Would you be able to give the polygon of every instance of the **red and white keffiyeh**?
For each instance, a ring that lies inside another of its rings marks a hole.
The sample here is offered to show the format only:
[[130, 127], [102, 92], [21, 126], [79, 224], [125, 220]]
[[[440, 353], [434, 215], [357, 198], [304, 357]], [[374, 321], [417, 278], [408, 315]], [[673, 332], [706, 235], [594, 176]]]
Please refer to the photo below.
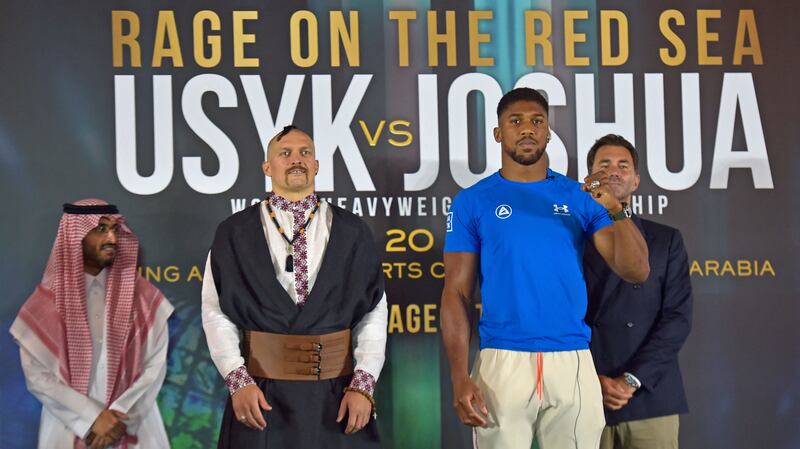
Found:
[[[138, 240], [124, 222], [124, 217], [119, 214], [80, 214], [64, 213], [41, 283], [23, 305], [12, 328], [12, 333], [19, 344], [27, 349], [46, 366], [55, 366], [53, 358], [57, 359], [58, 376], [73, 389], [86, 395], [93, 366], [92, 342], [87, 315], [82, 241], [89, 231], [95, 228], [103, 216], [115, 220], [119, 225], [115, 262], [107, 269], [105, 320], [106, 325], [106, 349], [108, 362], [105, 404], [109, 405], [135, 381], [141, 371], [143, 346], [159, 305], [164, 298], [156, 288], [137, 274]], [[25, 343], [32, 338], [37, 338], [49, 353], [39, 354]], [[90, 206], [109, 205], [104, 200], [86, 199], [75, 202], [74, 206]], [[124, 448], [136, 438], [124, 438], [115, 447]], [[83, 440], [76, 438], [75, 448], [86, 448]]]

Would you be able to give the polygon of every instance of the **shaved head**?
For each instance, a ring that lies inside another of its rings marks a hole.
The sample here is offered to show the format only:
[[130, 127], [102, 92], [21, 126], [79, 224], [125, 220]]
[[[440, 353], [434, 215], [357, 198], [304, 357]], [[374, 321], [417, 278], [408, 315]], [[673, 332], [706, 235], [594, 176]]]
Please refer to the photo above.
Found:
[[296, 127], [290, 125], [285, 127], [269, 141], [267, 151], [267, 158], [262, 164], [263, 173], [272, 179], [273, 192], [291, 201], [297, 201], [314, 192], [314, 179], [319, 169], [319, 163], [315, 157], [314, 143], [309, 135]]
[[293, 125], [286, 125], [283, 129], [270, 139], [268, 143], [267, 150], [267, 160], [270, 160], [273, 154], [275, 148], [278, 148], [281, 140], [289, 134], [298, 134], [306, 138], [310, 143], [312, 149], [314, 148], [313, 141], [310, 136], [305, 132]]

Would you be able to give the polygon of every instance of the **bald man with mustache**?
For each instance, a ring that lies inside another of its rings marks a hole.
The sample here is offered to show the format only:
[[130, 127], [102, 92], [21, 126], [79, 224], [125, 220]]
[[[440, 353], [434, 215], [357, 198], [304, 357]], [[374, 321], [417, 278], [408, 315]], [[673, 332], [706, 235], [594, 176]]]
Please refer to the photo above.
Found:
[[380, 448], [374, 414], [374, 389], [384, 362], [388, 314], [377, 248], [368, 226], [357, 216], [320, 200], [313, 188], [319, 165], [311, 136], [290, 124], [270, 140], [262, 171], [271, 178], [273, 190], [263, 201], [229, 217], [219, 225], [207, 260], [202, 293], [202, 319], [211, 355], [230, 392], [222, 422], [218, 448]]

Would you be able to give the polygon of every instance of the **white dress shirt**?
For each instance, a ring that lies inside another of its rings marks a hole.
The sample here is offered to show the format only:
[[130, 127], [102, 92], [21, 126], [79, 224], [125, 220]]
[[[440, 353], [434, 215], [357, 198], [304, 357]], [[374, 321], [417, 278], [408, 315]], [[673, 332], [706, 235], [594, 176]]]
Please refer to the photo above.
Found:
[[[221, 310], [211, 268], [211, 252], [209, 252], [203, 277], [202, 294], [202, 321], [212, 359], [221, 375], [225, 377], [232, 371], [244, 365], [245, 361], [240, 352], [240, 331]], [[385, 360], [386, 333], [388, 322], [388, 309], [385, 293], [374, 309], [365, 315], [352, 331], [355, 363], [355, 370], [361, 370], [369, 374], [377, 381]], [[309, 291], [312, 290], [321, 266], [329, 238], [333, 215], [327, 202], [322, 201], [319, 210], [306, 229], [308, 261], [308, 273]], [[298, 303], [294, 273], [285, 271], [285, 263], [288, 252], [286, 242], [269, 217], [265, 199], [260, 206], [262, 227], [269, 246], [269, 250], [277, 279], [293, 300]], [[288, 238], [292, 240], [293, 218], [292, 213], [272, 207], [277, 220], [282, 226]]]

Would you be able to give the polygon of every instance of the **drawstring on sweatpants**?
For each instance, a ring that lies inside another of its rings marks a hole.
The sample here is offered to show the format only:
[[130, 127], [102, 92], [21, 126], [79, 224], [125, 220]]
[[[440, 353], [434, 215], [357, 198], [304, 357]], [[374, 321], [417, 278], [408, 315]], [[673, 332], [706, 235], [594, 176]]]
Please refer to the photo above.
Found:
[[534, 391], [533, 391], [529, 401], [533, 399], [534, 395], [538, 393], [538, 397], [541, 402], [543, 398], [543, 356], [541, 352], [536, 352], [536, 371], [537, 379]]
[[537, 388], [540, 402], [543, 398], [543, 356], [540, 351], [537, 355]]

